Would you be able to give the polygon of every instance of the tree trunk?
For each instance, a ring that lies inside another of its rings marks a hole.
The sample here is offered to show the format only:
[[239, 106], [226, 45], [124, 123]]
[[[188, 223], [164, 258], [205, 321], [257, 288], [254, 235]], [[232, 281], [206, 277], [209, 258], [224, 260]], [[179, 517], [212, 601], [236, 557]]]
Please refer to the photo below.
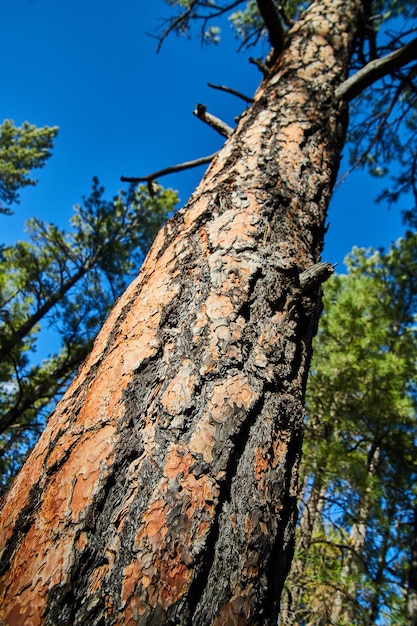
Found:
[[372, 443], [369, 448], [366, 468], [368, 481], [364, 494], [360, 498], [357, 511], [349, 533], [348, 548], [343, 564], [340, 575], [339, 589], [335, 592], [330, 624], [335, 625], [353, 623], [357, 604], [357, 596], [358, 586], [363, 565], [363, 552], [365, 545], [372, 493], [372, 478], [375, 476], [380, 459], [380, 449], [376, 443]]
[[314, 532], [323, 527], [322, 510], [325, 502], [326, 486], [323, 482], [321, 471], [325, 468], [313, 468], [312, 472], [306, 477], [298, 501], [303, 506], [297, 530], [294, 556], [282, 596], [279, 622], [280, 626], [296, 626], [300, 623], [305, 623], [303, 617], [311, 610], [311, 606], [307, 607], [303, 606], [301, 601], [306, 585], [306, 570]]
[[374, 626], [378, 621], [380, 611], [384, 601], [383, 592], [386, 581], [387, 574], [386, 570], [389, 565], [387, 562], [389, 556], [391, 532], [395, 522], [396, 503], [391, 500], [386, 513], [386, 523], [382, 525], [382, 533], [380, 544], [378, 547], [378, 557], [376, 570], [372, 580], [372, 589], [370, 597], [367, 626]]
[[409, 626], [417, 626], [417, 504], [415, 504], [413, 510], [413, 526], [410, 539], [411, 549], [410, 547], [409, 567], [408, 582], [406, 598], [406, 610]]
[[361, 14], [360, 0], [325, 0], [314, 3], [291, 30], [286, 47], [232, 135], [188, 203], [160, 232], [140, 274], [117, 303], [97, 339], [92, 352], [52, 416], [45, 431], [2, 505], [1, 615], [7, 625], [184, 624], [276, 624], [281, 590], [291, 561], [296, 510], [296, 487], [303, 415], [303, 396], [318, 308], [317, 289], [301, 290], [299, 274], [318, 261], [323, 240], [326, 212], [344, 140], [347, 107], [334, 98], [334, 90], [346, 78], [351, 46]]

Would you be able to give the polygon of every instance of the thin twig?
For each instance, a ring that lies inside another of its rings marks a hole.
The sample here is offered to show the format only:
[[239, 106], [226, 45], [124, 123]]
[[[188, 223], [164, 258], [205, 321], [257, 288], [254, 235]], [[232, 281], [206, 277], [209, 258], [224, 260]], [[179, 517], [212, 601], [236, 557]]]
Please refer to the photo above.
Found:
[[378, 124], [378, 126], [366, 149], [363, 153], [348, 170], [348, 171], [343, 174], [338, 182], [337, 181], [336, 187], [340, 187], [354, 170], [364, 164], [368, 155], [369, 155], [371, 151], [380, 140], [389, 117], [393, 111], [394, 107], [402, 93], [403, 89], [403, 80], [397, 88], [391, 101], [382, 116], [381, 120]]
[[270, 69], [261, 59], [257, 59], [253, 57], [250, 57], [249, 60], [250, 63], [253, 64], [266, 76], [270, 73]]
[[203, 6], [203, 8], [208, 10], [207, 14], [200, 14], [194, 11], [195, 7], [197, 11], [200, 4], [198, 0], [193, 0], [186, 10], [175, 17], [165, 20], [164, 22], [167, 26], [158, 38], [159, 42], [157, 52], [159, 52], [163, 43], [169, 34], [174, 31], [185, 33], [189, 26], [189, 22], [192, 20], [202, 20], [203, 24], [201, 36], [202, 40], [204, 40], [204, 34], [208, 20], [219, 17], [231, 10], [243, 2], [243, 0], [235, 0], [224, 7], [215, 6], [208, 3]]
[[250, 104], [254, 102], [253, 98], [249, 97], [234, 89], [221, 85], [215, 85], [209, 82], [208, 85], [211, 88], [223, 91], [227, 93], [229, 93], [235, 96], [240, 98], [246, 102]]
[[184, 170], [189, 169], [203, 165], [211, 162], [213, 158], [217, 155], [217, 151], [211, 155], [203, 157], [197, 159], [172, 166], [162, 169], [146, 176], [138, 177], [129, 177], [121, 176], [120, 180], [123, 182], [134, 183], [146, 182], [154, 180], [158, 178], [172, 173], [176, 173]]

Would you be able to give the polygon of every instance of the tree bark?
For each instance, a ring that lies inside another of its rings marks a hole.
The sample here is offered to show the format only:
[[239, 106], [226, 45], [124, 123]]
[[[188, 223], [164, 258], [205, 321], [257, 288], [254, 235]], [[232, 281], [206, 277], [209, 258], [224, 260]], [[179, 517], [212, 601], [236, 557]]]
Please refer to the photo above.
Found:
[[334, 97], [334, 90], [347, 76], [350, 52], [361, 13], [360, 0], [324, 0], [313, 3], [292, 29], [285, 48], [234, 133], [212, 163], [189, 203], [160, 231], [141, 272], [116, 305], [98, 337], [90, 355], [50, 419], [47, 428], [17, 478], [2, 506], [1, 616], [6, 624], [88, 625], [99, 624], [183, 625], [276, 624], [279, 598], [292, 556], [296, 508], [297, 473], [303, 420], [303, 396], [318, 308], [318, 288], [303, 293], [298, 275], [318, 261], [323, 241], [326, 212], [339, 164], [347, 117], [345, 105]]

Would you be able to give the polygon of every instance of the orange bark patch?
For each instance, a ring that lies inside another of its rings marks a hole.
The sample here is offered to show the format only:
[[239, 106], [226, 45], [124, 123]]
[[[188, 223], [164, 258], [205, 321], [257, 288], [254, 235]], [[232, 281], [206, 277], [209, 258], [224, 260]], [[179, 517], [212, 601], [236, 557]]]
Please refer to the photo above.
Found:
[[[174, 447], [168, 452], [165, 468], [165, 475], [154, 492], [159, 495], [158, 499], [152, 502], [143, 516], [135, 540], [136, 559], [124, 570], [124, 580], [122, 596], [123, 601], [128, 603], [127, 614], [140, 616], [146, 612], [147, 608], [159, 605], [165, 608], [176, 602], [187, 590], [193, 575], [194, 553], [203, 542], [211, 525], [219, 492], [217, 483], [205, 475], [197, 477], [192, 474], [192, 469], [195, 459], [189, 452], [184, 452], [182, 446]], [[175, 507], [167, 503], [175, 499]], [[176, 519], [172, 518], [174, 508], [176, 512]]]
[[245, 255], [236, 255], [225, 254], [223, 250], [218, 250], [209, 256], [208, 261], [210, 272], [210, 277], [215, 288], [229, 295], [238, 288], [240, 292], [247, 293], [249, 280], [259, 267], [259, 260], [257, 256], [249, 251], [245, 250]]
[[243, 246], [247, 247], [249, 242], [254, 243], [253, 236], [256, 232], [256, 227], [252, 224], [248, 222], [248, 216], [247, 211], [243, 212], [239, 209], [233, 209], [227, 210], [217, 218], [209, 223], [208, 231], [210, 240], [213, 247], [217, 249], [226, 250], [233, 247], [238, 248]]
[[164, 473], [169, 479], [173, 479], [181, 475], [186, 476], [189, 474], [190, 467], [195, 463], [195, 457], [189, 453], [184, 453], [184, 451], [177, 447], [174, 447], [168, 452]]
[[88, 543], [88, 538], [87, 533], [83, 532], [79, 535], [75, 545], [78, 550], [81, 551], [83, 550]]
[[213, 449], [216, 442], [215, 433], [216, 435], [216, 427], [212, 424], [209, 423], [208, 418], [203, 417], [199, 422], [190, 439], [189, 446], [193, 453], [197, 454], [201, 454], [204, 460], [209, 461], [213, 461]]
[[[142, 615], [151, 607], [153, 608], [159, 605], [165, 610], [183, 595], [189, 586], [191, 579], [191, 573], [186, 564], [181, 561], [180, 549], [177, 547], [171, 558], [165, 559], [156, 558], [150, 567], [143, 567], [139, 560], [124, 568], [122, 597], [126, 605], [123, 614], [119, 617], [118, 624], [138, 624]], [[139, 595], [136, 590], [141, 585], [142, 591]]]
[[169, 606], [172, 602], [172, 598], [178, 598], [186, 591], [191, 577], [190, 575], [190, 571], [186, 564], [181, 562], [180, 548], [177, 546], [175, 554], [166, 567], [163, 561], [161, 563], [162, 567], [160, 572], [161, 580], [165, 584], [162, 593], [163, 604]]
[[231, 376], [224, 381], [215, 385], [211, 402], [213, 409], [212, 414], [216, 416], [218, 422], [223, 406], [233, 407], [234, 405], [240, 408], [249, 409], [257, 399], [259, 394], [250, 387], [247, 377], [241, 372]]
[[[265, 109], [258, 114], [256, 125], [251, 126], [245, 133], [245, 139], [248, 145], [256, 146], [261, 144], [262, 140], [262, 134], [269, 134], [269, 126], [275, 114], [272, 110]], [[246, 165], [251, 169], [256, 170], [258, 167], [258, 156], [255, 150], [252, 150], [252, 154], [248, 154]], [[260, 91], [255, 94], [255, 99], [259, 99], [262, 95]]]
[[273, 441], [272, 452], [272, 467], [275, 468], [279, 465], [285, 463], [285, 459], [288, 452], [288, 443], [290, 440], [290, 434], [285, 431], [281, 431], [278, 437]]
[[270, 459], [267, 456], [263, 447], [260, 446], [255, 449], [255, 463], [254, 461], [255, 476], [259, 486], [262, 484], [262, 488], [265, 478], [265, 473], [270, 463]]
[[[195, 521], [200, 519], [202, 510], [207, 510], [207, 517], [212, 517], [214, 505], [213, 501], [217, 494], [206, 478], [198, 481], [192, 474], [182, 481], [182, 488], [178, 496], [178, 506], [184, 511], [177, 527], [180, 533], [174, 538], [167, 535], [166, 515], [167, 509], [162, 500], [154, 501], [143, 518], [143, 524], [136, 537], [135, 546], [138, 552], [137, 559], [124, 569], [124, 580], [122, 594], [122, 599], [127, 604], [124, 617], [132, 616], [137, 619], [144, 615], [149, 607], [155, 607], [159, 605], [165, 609], [175, 603], [188, 589], [193, 576], [193, 558], [188, 546], [196, 546], [199, 539], [207, 533], [210, 526], [207, 520]], [[163, 490], [162, 484], [159, 490]]]
[[103, 581], [108, 573], [110, 568], [109, 564], [103, 564], [95, 569], [92, 573], [90, 577], [88, 586], [87, 595], [92, 595], [101, 589], [103, 585]]
[[5, 614], [5, 624], [9, 625], [18, 626], [38, 626], [41, 624], [40, 619], [40, 615], [34, 611], [34, 607], [28, 606], [24, 608], [17, 603], [10, 606]]
[[225, 319], [234, 311], [234, 307], [229, 297], [224, 295], [210, 294], [206, 302], [205, 307], [205, 312], [208, 318], [212, 321]]
[[92, 502], [100, 477], [103, 473], [103, 465], [110, 465], [112, 457], [112, 449], [111, 442], [115, 427], [107, 426], [90, 435], [87, 440], [78, 445], [70, 459], [66, 465], [66, 473], [70, 476], [78, 472], [69, 506], [72, 512], [73, 517], [73, 521], [77, 521], [81, 512]]
[[[145, 579], [145, 586], [147, 587], [151, 580], [149, 577], [144, 577], [139, 560], [135, 560], [123, 569], [123, 584], [121, 596], [123, 602], [125, 603], [133, 594], [140, 578]], [[132, 611], [131, 607], [127, 607], [124, 612], [124, 616], [119, 616], [118, 624], [122, 618], [123, 623], [129, 623], [129, 620], [132, 616]]]
[[183, 362], [179, 371], [168, 385], [161, 399], [161, 403], [170, 415], [175, 415], [180, 413], [191, 405], [193, 399], [193, 395], [196, 383], [196, 378], [193, 365], [191, 361], [187, 359], [183, 361]]
[[252, 521], [250, 517], [246, 517], [245, 520], [245, 537], [247, 541], [250, 536], [251, 536], [253, 530], [253, 526]]
[[136, 537], [135, 546], [139, 549], [143, 540], [146, 538], [152, 539], [151, 543], [155, 545], [160, 543], [167, 533], [168, 528], [167, 525], [166, 514], [167, 504], [161, 498], [151, 503], [148, 508], [143, 517], [143, 524]]
[[7, 541], [13, 532], [17, 517], [26, 504], [29, 496], [29, 485], [37, 483], [41, 474], [44, 453], [47, 448], [47, 434], [44, 432], [31, 454], [31, 463], [24, 464], [17, 477], [13, 483], [9, 492], [2, 511], [0, 530], [0, 557]]
[[238, 595], [231, 598], [226, 605], [223, 606], [221, 611], [217, 618], [213, 621], [213, 626], [245, 626], [249, 621], [251, 610], [251, 605], [248, 599], [242, 595]]
[[51, 541], [45, 545], [40, 545], [37, 541], [36, 528], [32, 527], [22, 541], [18, 555], [14, 561], [9, 572], [9, 581], [7, 609], [5, 616], [7, 625], [31, 626], [41, 623], [40, 619], [45, 602], [47, 591], [62, 580], [62, 571], [67, 571], [71, 563], [71, 552], [73, 537], [71, 533], [67, 534], [65, 543], [55, 544]]
[[190, 450], [194, 453], [201, 453], [205, 460], [210, 461], [213, 459], [213, 449], [217, 441], [218, 428], [232, 416], [234, 407], [246, 409], [250, 409], [259, 397], [259, 393], [252, 389], [246, 377], [242, 372], [238, 372], [223, 381], [216, 383], [213, 389], [212, 396], [207, 404], [207, 410], [200, 420], [190, 439], [189, 446]]

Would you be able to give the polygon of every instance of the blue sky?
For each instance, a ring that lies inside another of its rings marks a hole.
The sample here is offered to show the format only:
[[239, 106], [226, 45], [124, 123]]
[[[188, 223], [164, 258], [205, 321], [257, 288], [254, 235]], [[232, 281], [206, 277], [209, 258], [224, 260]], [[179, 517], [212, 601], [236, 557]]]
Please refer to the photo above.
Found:
[[[13, 119], [19, 126], [24, 120], [37, 125], [58, 125], [60, 129], [53, 155], [46, 167], [38, 172], [39, 186], [24, 191], [13, 217], [2, 216], [2, 242], [11, 243], [24, 236], [24, 219], [35, 215], [65, 228], [71, 215], [71, 207], [89, 193], [92, 177], [97, 175], [111, 197], [123, 186], [119, 179], [121, 175], [142, 175], [169, 165], [210, 154], [222, 146], [223, 139], [191, 114], [197, 102], [206, 104], [209, 111], [231, 124], [244, 106], [243, 101], [209, 88], [207, 82], [227, 85], [252, 96], [260, 80], [259, 71], [247, 61], [252, 52], [237, 53], [238, 43], [224, 22], [221, 45], [202, 48], [198, 40], [171, 36], [165, 43], [160, 53], [156, 54], [156, 40], [145, 33], [153, 33], [169, 9], [163, 1], [124, 0], [0, 0], [0, 18], [3, 26], [0, 47], [2, 95], [0, 103], [0, 119]], [[399, 207], [389, 211], [385, 206], [373, 203], [379, 189], [386, 184], [371, 178], [365, 173], [355, 172], [336, 190], [329, 214], [330, 223], [323, 259], [340, 265], [352, 246], [387, 246], [403, 232]], [[160, 179], [161, 184], [177, 189], [183, 205], [203, 175], [204, 167]], [[341, 175], [349, 168], [345, 162], [341, 169]]]

